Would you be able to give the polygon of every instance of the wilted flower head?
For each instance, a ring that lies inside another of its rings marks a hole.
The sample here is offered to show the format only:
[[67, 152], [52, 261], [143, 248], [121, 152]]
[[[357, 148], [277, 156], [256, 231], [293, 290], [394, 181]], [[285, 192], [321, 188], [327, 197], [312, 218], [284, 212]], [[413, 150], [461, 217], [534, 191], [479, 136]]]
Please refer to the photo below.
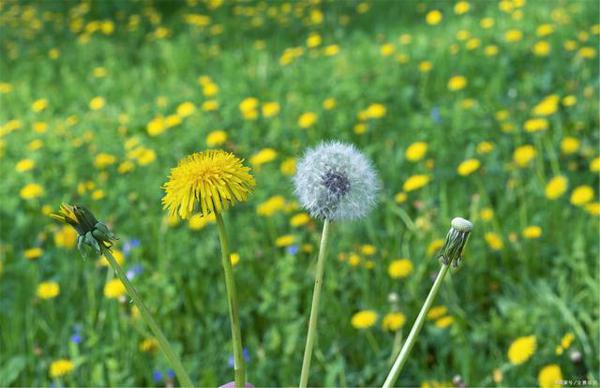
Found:
[[463, 250], [465, 246], [473, 226], [471, 222], [461, 217], [456, 217], [451, 222], [451, 227], [446, 237], [445, 243], [440, 252], [440, 260], [443, 264], [448, 265], [452, 264], [455, 268], [461, 264]]
[[241, 160], [231, 153], [220, 150], [211, 150], [192, 154], [180, 161], [177, 167], [172, 169], [168, 181], [163, 187], [166, 193], [162, 200], [164, 208], [168, 209], [171, 216], [178, 214], [181, 218], [186, 219], [196, 210], [205, 216], [214, 213], [218, 213], [236, 203], [245, 201], [255, 185], [255, 180], [249, 172], [250, 168], [243, 165]]
[[104, 223], [98, 221], [92, 213], [85, 207], [78, 205], [74, 205], [62, 204], [58, 213], [49, 214], [51, 218], [70, 225], [75, 228], [79, 236], [77, 241], [80, 252], [85, 255], [87, 253], [83, 250], [84, 244], [94, 249], [96, 253], [101, 253], [101, 249], [108, 249], [113, 245], [112, 241], [118, 239], [108, 228]]
[[297, 165], [297, 172], [294, 178], [295, 191], [301, 203], [313, 217], [333, 221], [352, 219], [356, 219], [366, 216], [372, 209], [376, 202], [376, 195], [380, 186], [377, 174], [371, 162], [353, 145], [333, 141], [321, 144], [314, 148], [308, 150]]

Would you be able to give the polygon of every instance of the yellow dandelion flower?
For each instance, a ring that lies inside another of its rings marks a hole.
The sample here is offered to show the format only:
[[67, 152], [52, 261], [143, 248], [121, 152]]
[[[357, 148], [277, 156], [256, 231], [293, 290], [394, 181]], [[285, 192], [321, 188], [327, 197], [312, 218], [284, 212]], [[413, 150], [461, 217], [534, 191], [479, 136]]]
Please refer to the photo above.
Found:
[[543, 25], [539, 25], [536, 29], [536, 34], [541, 37], [550, 35], [554, 32], [554, 28], [552, 25], [548, 24], [541, 24]]
[[352, 316], [351, 321], [352, 326], [357, 329], [366, 329], [372, 327], [376, 323], [377, 319], [377, 313], [371, 310], [364, 310], [356, 313]]
[[561, 347], [565, 349], [567, 349], [571, 346], [572, 342], [575, 338], [574, 334], [570, 332], [569, 332], [565, 334], [561, 340]]
[[280, 166], [280, 170], [284, 175], [289, 176], [293, 176], [296, 172], [296, 159], [294, 158], [287, 158], [282, 162]]
[[502, 239], [497, 233], [491, 232], [489, 232], [484, 235], [484, 238], [490, 249], [495, 250], [501, 250], [504, 246]]
[[306, 42], [307, 47], [312, 48], [318, 47], [322, 43], [322, 39], [320, 35], [316, 33], [311, 33], [307, 39]]
[[546, 41], [539, 41], [534, 44], [532, 48], [532, 52], [537, 56], [541, 57], [545, 57], [548, 56], [551, 50], [551, 45]]
[[219, 86], [211, 82], [203, 84], [202, 86], [203, 92], [204, 97], [211, 97], [215, 95], [219, 92]]
[[545, 187], [545, 197], [551, 200], [554, 200], [560, 197], [567, 191], [568, 185], [568, 179], [564, 176], [556, 176], [552, 178], [548, 182]]
[[267, 102], [263, 104], [262, 109], [262, 113], [265, 118], [273, 117], [277, 115], [280, 111], [280, 107], [279, 103], [275, 102]]
[[179, 105], [178, 106], [176, 110], [178, 116], [182, 117], [183, 118], [190, 116], [194, 113], [196, 109], [193, 103], [188, 101], [189, 102], [184, 102]]
[[563, 386], [562, 379], [563, 381], [563, 376], [560, 367], [556, 364], [550, 364], [543, 367], [540, 371], [538, 375], [538, 381], [540, 388], [558, 388]]
[[216, 221], [214, 214], [211, 214], [207, 216], [203, 216], [199, 214], [193, 214], [188, 220], [188, 227], [192, 230], [200, 230], [210, 223]]
[[508, 31], [507, 31], [504, 36], [506, 41], [510, 43], [516, 42], [520, 41], [523, 37], [523, 32], [517, 29], [512, 29]]
[[385, 116], [387, 111], [385, 105], [379, 103], [375, 103], [368, 106], [364, 113], [366, 119], [377, 119], [381, 118]]
[[435, 306], [431, 307], [426, 316], [428, 320], [436, 320], [440, 318], [445, 315], [448, 311], [447, 307], [442, 305], [437, 305], [439, 306]]
[[50, 299], [54, 298], [60, 294], [60, 287], [58, 283], [51, 281], [46, 282], [42, 282], [37, 286], [36, 295], [41, 299]]
[[337, 55], [340, 51], [340, 49], [339, 45], [333, 44], [329, 45], [327, 45], [324, 49], [324, 55], [327, 56], [333, 56]]
[[566, 96], [561, 100], [562, 104], [566, 107], [570, 107], [575, 105], [577, 103], [577, 99], [576, 96], [571, 95], [567, 95], [569, 96]]
[[162, 200], [164, 208], [169, 210], [169, 215], [178, 214], [181, 218], [186, 219], [196, 210], [205, 215], [221, 211], [236, 203], [245, 201], [255, 185], [254, 179], [250, 173], [250, 168], [243, 165], [241, 160], [232, 154], [221, 150], [210, 150], [189, 155], [179, 162], [178, 166], [172, 169], [168, 181], [163, 187], [166, 193]]
[[208, 147], [214, 147], [223, 145], [227, 140], [228, 136], [226, 132], [222, 130], [216, 130], [209, 133], [206, 138], [206, 142]]
[[335, 108], [336, 104], [336, 100], [333, 98], [328, 98], [323, 101], [322, 105], [325, 110], [330, 110]]
[[30, 170], [34, 168], [35, 166], [35, 161], [31, 159], [21, 159], [15, 166], [15, 170], [18, 172], [25, 172]]
[[477, 153], [482, 154], [487, 154], [491, 152], [494, 148], [494, 144], [490, 142], [486, 141], [485, 141], [478, 143], [478, 144], [476, 148]]
[[364, 244], [366, 245], [362, 245], [360, 249], [362, 254], [367, 256], [371, 256], [375, 254], [377, 252], [377, 248], [374, 246], [370, 244]]
[[575, 188], [571, 194], [570, 201], [573, 205], [578, 206], [584, 205], [588, 203], [593, 199], [594, 195], [594, 191], [592, 187], [587, 185], [582, 185]]
[[536, 119], [531, 119], [527, 120], [524, 124], [524, 130], [527, 132], [532, 133], [541, 131], [546, 130], [549, 126], [548, 122], [546, 119], [540, 118], [534, 118]]
[[430, 256], [436, 253], [442, 248], [444, 244], [444, 240], [440, 239], [435, 239], [428, 245], [427, 250], [427, 255]]
[[113, 279], [105, 284], [103, 292], [105, 297], [112, 299], [117, 299], [125, 295], [126, 289], [123, 283], [118, 279]]
[[301, 115], [298, 120], [298, 124], [301, 128], [305, 129], [310, 127], [314, 125], [315, 124], [317, 120], [317, 116], [315, 113], [311, 112], [306, 112]]
[[436, 320], [435, 322], [435, 326], [442, 329], [448, 327], [454, 323], [454, 317], [450, 315], [443, 317]]
[[393, 279], [400, 279], [405, 278], [410, 275], [413, 269], [413, 264], [409, 259], [403, 258], [405, 259], [399, 259], [392, 261], [388, 267], [388, 272], [389, 276]]
[[64, 376], [72, 372], [75, 367], [73, 362], [68, 359], [58, 359], [60, 360], [53, 361], [50, 365], [49, 370], [49, 374], [51, 378], [56, 378]]
[[94, 162], [95, 167], [99, 169], [103, 169], [115, 163], [117, 158], [113, 155], [105, 153], [100, 153], [96, 155]]
[[74, 248], [75, 247], [78, 235], [75, 229], [69, 226], [65, 225], [54, 234], [54, 241], [56, 246], [68, 249]]
[[291, 245], [294, 244], [295, 240], [295, 236], [291, 235], [287, 234], [289, 235], [285, 235], [278, 237], [275, 241], [275, 246], [278, 247], [286, 247]]
[[468, 159], [462, 162], [461, 162], [457, 169], [458, 174], [462, 176], [467, 176], [478, 170], [481, 164], [479, 160], [475, 159]]
[[151, 352], [155, 351], [158, 347], [158, 341], [154, 338], [147, 338], [143, 340], [142, 340], [139, 345], [138, 347], [141, 352]]
[[427, 151], [428, 145], [424, 142], [415, 142], [408, 147], [405, 152], [406, 159], [412, 162], [415, 162], [423, 159]]
[[405, 315], [399, 312], [392, 312], [385, 315], [382, 321], [382, 326], [384, 330], [392, 331], [396, 331], [403, 327], [406, 321]]
[[293, 227], [299, 227], [307, 224], [310, 220], [310, 216], [306, 213], [302, 212], [304, 213], [299, 213], [291, 217], [290, 221], [290, 225]]
[[536, 116], [549, 116], [553, 114], [557, 111], [560, 100], [559, 96], [555, 95], [551, 95], [546, 97], [540, 102], [532, 109], [532, 114]]
[[489, 57], [492, 57], [498, 54], [499, 50], [498, 46], [494, 45], [489, 45], [484, 48], [484, 54]]
[[523, 237], [527, 238], [528, 239], [536, 239], [542, 236], [542, 228], [538, 226], [527, 226], [522, 232]]
[[430, 72], [433, 66], [431, 62], [427, 61], [423, 61], [419, 63], [418, 67], [420, 72], [425, 73]]
[[580, 146], [580, 142], [578, 138], [568, 136], [568, 137], [563, 138], [560, 144], [561, 151], [565, 154], [567, 155], [576, 153], [579, 150]]
[[163, 117], [157, 117], [148, 122], [146, 129], [148, 134], [153, 137], [162, 134], [167, 128], [166, 124], [165, 126], [165, 121]]
[[26, 259], [31, 260], [35, 260], [42, 256], [44, 252], [42, 248], [38, 247], [33, 247], [35, 248], [30, 248], [25, 250], [23, 254]]
[[250, 164], [258, 168], [262, 165], [270, 162], [276, 159], [277, 155], [277, 151], [272, 148], [263, 148], [258, 152], [253, 155], [249, 160]]
[[280, 211], [284, 210], [286, 206], [286, 202], [284, 197], [280, 195], [276, 195], [271, 197], [262, 203], [257, 206], [257, 214], [262, 216], [269, 217]]
[[406, 192], [410, 192], [421, 188], [425, 186], [429, 183], [430, 179], [431, 178], [427, 175], [413, 175], [406, 180], [403, 185], [403, 190]]
[[26, 185], [20, 190], [20, 197], [25, 200], [28, 200], [37, 198], [43, 195], [44, 191], [43, 187], [41, 185], [34, 183], [30, 183]]
[[46, 109], [48, 105], [48, 100], [46, 99], [39, 99], [35, 101], [34, 101], [32, 105], [32, 111], [38, 113], [36, 112], [40, 112]]
[[433, 10], [429, 12], [428, 12], [426, 16], [426, 23], [430, 25], [437, 25], [442, 21], [443, 17], [442, 13], [438, 10]]
[[[115, 260], [119, 265], [123, 265], [125, 261], [125, 256], [123, 252], [117, 249], [112, 249], [111, 252], [112, 253]], [[97, 265], [98, 265], [102, 267], [109, 267], [110, 265], [109, 261], [108, 260], [103, 254], [97, 261]]]
[[408, 195], [404, 192], [398, 192], [394, 197], [394, 201], [398, 204], [404, 203], [408, 198]]
[[450, 78], [447, 85], [448, 89], [452, 91], [458, 91], [464, 89], [467, 85], [467, 80], [464, 76], [458, 75], [457, 75]]
[[98, 97], [94, 97], [89, 103], [89, 108], [92, 110], [97, 111], [101, 109], [105, 106], [106, 102], [104, 98], [102, 97], [96, 96]]
[[512, 342], [508, 350], [507, 356], [511, 364], [516, 365], [522, 364], [531, 358], [531, 356], [535, 353], [536, 347], [536, 337], [533, 335], [516, 338], [518, 339]]
[[531, 145], [524, 145], [515, 149], [513, 153], [513, 160], [517, 166], [522, 167], [526, 167], [535, 157], [537, 153], [535, 148]]
[[489, 208], [483, 208], [479, 213], [480, 218], [484, 221], [488, 221], [492, 219], [494, 215], [494, 213], [493, 209], [488, 207]]
[[239, 253], [235, 252], [234, 252], [230, 254], [230, 260], [232, 267], [235, 267], [240, 261], [240, 257]]
[[219, 108], [219, 104], [218, 101], [214, 100], [207, 100], [202, 103], [201, 107], [203, 111], [208, 111], [206, 112], [215, 111]]
[[394, 44], [390, 43], [386, 43], [380, 47], [380, 51], [381, 55], [387, 57], [387, 56], [391, 56], [395, 51], [395, 47]]

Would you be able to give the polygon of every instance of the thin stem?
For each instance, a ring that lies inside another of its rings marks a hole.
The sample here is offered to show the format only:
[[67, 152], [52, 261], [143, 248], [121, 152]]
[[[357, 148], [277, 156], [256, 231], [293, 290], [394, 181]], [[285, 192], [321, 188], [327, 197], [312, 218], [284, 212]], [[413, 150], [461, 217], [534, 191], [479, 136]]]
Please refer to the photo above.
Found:
[[117, 276], [124, 285], [129, 295], [139, 310], [143, 319], [150, 328], [157, 340], [161, 349], [171, 365], [182, 386], [187, 387], [193, 387], [190, 377], [186, 373], [180, 360], [170, 346], [166, 338], [151, 315], [148, 309], [135, 289], [127, 277], [121, 266], [117, 262], [110, 251], [107, 249], [102, 249], [102, 254], [106, 257]]
[[224, 271], [229, 312], [233, 344], [234, 364], [235, 384], [236, 388], [245, 388], [245, 368], [242, 343], [241, 330], [239, 320], [239, 314], [236, 289], [234, 279], [233, 271], [230, 259], [230, 255], [227, 235], [222, 215], [215, 212], [221, 246], [222, 260], [222, 264]]
[[303, 388], [307, 387], [310, 366], [314, 343], [317, 332], [318, 309], [323, 279], [324, 268], [329, 229], [329, 221], [325, 219], [323, 226], [321, 241], [318, 255], [314, 289], [313, 293], [309, 324], [303, 361], [299, 387]]
[[444, 278], [449, 269], [448, 265], [443, 264], [426, 299], [397, 358], [396, 359], [383, 385], [383, 388], [389, 388], [393, 386], [408, 358], [408, 356], [424, 323], [426, 315], [432, 304], [438, 292]]

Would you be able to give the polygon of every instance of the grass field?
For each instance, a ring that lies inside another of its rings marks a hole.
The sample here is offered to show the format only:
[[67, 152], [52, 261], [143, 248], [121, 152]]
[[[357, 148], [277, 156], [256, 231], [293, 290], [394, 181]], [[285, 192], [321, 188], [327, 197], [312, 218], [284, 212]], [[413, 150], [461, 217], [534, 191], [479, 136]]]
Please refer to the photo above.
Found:
[[[307, 216], [293, 194], [295, 163], [307, 148], [333, 138], [354, 144], [372, 159], [382, 183], [378, 207], [364, 220], [333, 224], [325, 277], [318, 334], [310, 382], [322, 386], [377, 386], [383, 383], [395, 353], [411, 326], [439, 268], [436, 256], [453, 217], [462, 215], [475, 223], [462, 267], [447, 278], [397, 385], [431, 387], [451, 385], [456, 375], [468, 386], [551, 386], [559, 379], [570, 385], [598, 385], [600, 380], [599, 269], [599, 158], [598, 80], [599, 6], [597, 1], [375, 1], [243, 2], [190, 0], [185, 2], [136, 1], [32, 2], [0, 2], [0, 163], [2, 172], [0, 258], [0, 386], [161, 386], [177, 384], [155, 341], [104, 261], [79, 256], [75, 232], [47, 217], [63, 202], [86, 205], [120, 237], [115, 251], [197, 385], [214, 386], [233, 380], [231, 338], [216, 226], [212, 220], [196, 216], [184, 221], [168, 217], [160, 202], [169, 172], [185, 154], [220, 147], [247, 160], [258, 184], [250, 199], [224, 215], [239, 262], [234, 266], [249, 380], [256, 386], [291, 386], [299, 381], [321, 224]], [[391, 312], [399, 325], [390, 330]]]

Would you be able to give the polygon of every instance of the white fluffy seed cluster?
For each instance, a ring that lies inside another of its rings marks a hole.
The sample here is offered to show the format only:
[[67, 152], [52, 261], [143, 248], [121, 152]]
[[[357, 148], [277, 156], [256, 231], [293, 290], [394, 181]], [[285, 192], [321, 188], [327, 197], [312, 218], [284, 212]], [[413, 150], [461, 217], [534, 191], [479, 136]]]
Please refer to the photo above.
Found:
[[297, 165], [297, 172], [294, 178], [295, 192], [301, 204], [313, 217], [333, 221], [358, 219], [367, 215], [374, 207], [380, 186], [377, 174], [370, 160], [365, 157], [354, 145], [332, 141], [323, 143], [308, 150]]

